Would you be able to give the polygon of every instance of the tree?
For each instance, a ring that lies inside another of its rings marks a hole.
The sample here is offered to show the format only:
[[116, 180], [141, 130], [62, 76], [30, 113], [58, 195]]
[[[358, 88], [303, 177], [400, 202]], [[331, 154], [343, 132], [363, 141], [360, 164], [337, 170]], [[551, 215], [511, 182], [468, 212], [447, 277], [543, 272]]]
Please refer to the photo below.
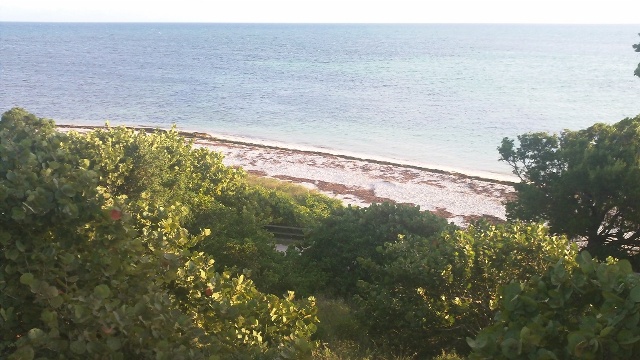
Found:
[[598, 123], [584, 130], [576, 131], [566, 130], [560, 134], [530, 133], [518, 136], [519, 148], [512, 139], [504, 138], [499, 149], [501, 160], [507, 162], [522, 182], [515, 185], [518, 197], [507, 205], [507, 218], [548, 222], [552, 233], [565, 234], [572, 239], [587, 240], [587, 248], [596, 256], [614, 255], [623, 256], [637, 249], [640, 244], [640, 155], [640, 116], [625, 119], [612, 125]]
[[[634, 72], [634, 75], [640, 77], [640, 64], [639, 62], [638, 66]], [[640, 43], [636, 44], [633, 44], [632, 46], [635, 50], [636, 52], [640, 52]], [[640, 36], [640, 33], [639, 34]]]

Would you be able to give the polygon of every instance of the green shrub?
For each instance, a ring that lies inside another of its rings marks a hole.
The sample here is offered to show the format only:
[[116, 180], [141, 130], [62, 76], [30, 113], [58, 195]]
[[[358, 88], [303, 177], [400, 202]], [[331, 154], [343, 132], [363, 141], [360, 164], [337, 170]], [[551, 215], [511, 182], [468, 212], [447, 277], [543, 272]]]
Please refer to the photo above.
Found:
[[362, 343], [365, 339], [366, 330], [362, 328], [355, 316], [352, 306], [342, 299], [332, 299], [321, 297], [317, 301], [319, 323], [317, 332], [315, 333], [314, 338], [319, 340], [324, 343], [334, 343], [338, 341], [356, 341]]
[[397, 241], [388, 243], [379, 251], [380, 261], [360, 260], [363, 269], [370, 274], [370, 281], [360, 281], [357, 297], [360, 317], [373, 341], [405, 353], [415, 353], [422, 358], [453, 350], [460, 354], [468, 352], [464, 339], [491, 323], [498, 299], [498, 288], [515, 280], [525, 280], [544, 271], [548, 266], [576, 252], [569, 248], [567, 239], [549, 236], [545, 227], [541, 225], [509, 224], [496, 226], [483, 223], [460, 230], [449, 230], [439, 237], [426, 238], [414, 236], [400, 237]]
[[327, 217], [334, 211], [343, 206], [340, 200], [330, 198], [316, 191], [307, 189], [306, 187], [288, 182], [270, 178], [259, 177], [250, 174], [247, 179], [249, 184], [259, 189], [262, 189], [261, 194], [266, 200], [263, 204], [263, 208], [269, 209], [272, 215], [272, 224], [291, 226], [306, 228], [317, 225], [319, 221]]
[[395, 241], [399, 235], [413, 235], [427, 237], [439, 234], [447, 224], [446, 220], [427, 212], [423, 212], [416, 206], [387, 203], [373, 204], [365, 208], [349, 207], [335, 210], [333, 214], [322, 220], [320, 225], [313, 229], [309, 236], [302, 255], [302, 260], [307, 262], [306, 272], [315, 274], [316, 287], [322, 291], [350, 298], [356, 291], [356, 285], [359, 280], [369, 280], [369, 273], [360, 264], [358, 259], [364, 259], [382, 265], [383, 258], [378, 249], [386, 243]]
[[515, 282], [504, 287], [501, 291], [501, 298], [494, 324], [484, 329], [473, 339], [467, 339], [473, 350], [470, 359], [631, 359], [640, 357], [640, 276], [632, 271], [630, 263], [625, 259], [618, 262], [603, 263], [593, 260], [588, 252], [582, 252], [576, 259], [578, 266], [571, 265], [566, 261], [561, 261], [540, 276], [536, 276], [524, 283]]
[[228, 273], [215, 273], [212, 258], [191, 249], [209, 235], [205, 228], [194, 237], [182, 224], [189, 214], [188, 208], [161, 195], [156, 197], [154, 191], [164, 191], [151, 180], [148, 192], [143, 186], [127, 201], [124, 195], [115, 196], [106, 189], [118, 182], [109, 183], [103, 167], [95, 165], [79, 147], [75, 137], [56, 132], [53, 122], [37, 118], [21, 109], [14, 109], [3, 114], [0, 127], [0, 252], [3, 258], [0, 272], [0, 358], [17, 359], [50, 358], [178, 359], [221, 358], [301, 358], [310, 355], [314, 345], [309, 339], [316, 324], [314, 299], [294, 303], [292, 295], [283, 298], [259, 293], [251, 281]]
[[206, 228], [211, 231], [193, 250], [202, 251], [216, 258], [215, 269], [219, 271], [229, 270], [238, 275], [249, 269], [252, 278], [261, 290], [282, 294], [297, 282], [287, 279], [294, 262], [275, 251], [273, 235], [264, 228], [268, 224], [281, 224], [293, 226], [307, 227], [327, 216], [332, 209], [341, 206], [338, 201], [308, 190], [279, 181], [275, 184], [267, 181], [248, 180], [244, 170], [225, 166], [220, 153], [203, 148], [195, 148], [173, 128], [168, 131], [157, 130], [149, 133], [121, 127], [108, 127], [85, 133], [70, 132], [65, 143], [70, 153], [81, 154], [88, 160], [87, 167], [97, 174], [98, 185], [114, 196], [124, 196], [131, 201], [152, 199], [157, 206], [170, 206], [175, 203], [180, 203], [190, 210], [182, 216], [182, 225], [191, 233], [197, 233]]

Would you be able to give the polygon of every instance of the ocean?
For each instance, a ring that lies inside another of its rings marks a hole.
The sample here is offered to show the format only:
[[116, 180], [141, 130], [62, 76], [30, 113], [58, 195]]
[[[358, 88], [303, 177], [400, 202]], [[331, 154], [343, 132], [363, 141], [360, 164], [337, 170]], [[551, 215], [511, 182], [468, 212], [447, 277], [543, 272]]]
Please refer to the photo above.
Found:
[[62, 124], [99, 125], [106, 123], [167, 128], [174, 124], [181, 130], [205, 132], [252, 142], [337, 153], [498, 178], [510, 174], [508, 166], [498, 161], [497, 149], [503, 137], [514, 137], [525, 132], [577, 130], [598, 122], [611, 123], [640, 114], [640, 79], [632, 75], [640, 59], [630, 45], [639, 42], [640, 25], [497, 25], [427, 24], [421, 25], [272, 24], [0, 23], [0, 112], [18, 106]]

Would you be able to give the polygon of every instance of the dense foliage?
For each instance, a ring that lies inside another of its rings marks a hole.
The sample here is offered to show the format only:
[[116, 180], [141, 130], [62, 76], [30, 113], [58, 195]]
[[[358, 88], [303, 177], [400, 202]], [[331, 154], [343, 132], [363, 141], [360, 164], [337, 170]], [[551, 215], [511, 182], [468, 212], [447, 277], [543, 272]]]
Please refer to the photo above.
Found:
[[[207, 228], [192, 234], [182, 224], [189, 221], [189, 209], [178, 202], [175, 194], [189, 196], [188, 180], [198, 176], [210, 181], [212, 189], [225, 185], [235, 169], [224, 169], [215, 157], [176, 156], [177, 161], [193, 160], [194, 167], [177, 184], [160, 174], [139, 176], [126, 169], [128, 161], [149, 171], [167, 158], [146, 164], [138, 160], [139, 153], [117, 154], [121, 149], [117, 143], [97, 144], [93, 153], [84, 150], [93, 137], [69, 136], [56, 131], [53, 122], [37, 118], [21, 109], [13, 109], [3, 115], [0, 125], [0, 249], [3, 255], [0, 279], [0, 357], [12, 359], [55, 358], [145, 358], [168, 359], [217, 357], [222, 358], [300, 358], [311, 353], [312, 345], [308, 338], [314, 332], [316, 320], [313, 299], [295, 303], [291, 294], [284, 298], [260, 293], [251, 281], [229, 273], [214, 271], [212, 258], [196, 249], [209, 235]], [[159, 141], [156, 151], [166, 155], [165, 142]], [[125, 130], [117, 130], [108, 136], [121, 136]], [[173, 195], [162, 191], [167, 188], [177, 188]]]
[[546, 270], [548, 266], [575, 253], [565, 238], [549, 236], [545, 227], [541, 225], [512, 224], [495, 226], [481, 223], [463, 230], [450, 230], [439, 237], [426, 238], [417, 236], [400, 237], [398, 241], [386, 243], [379, 251], [380, 262], [361, 260], [363, 268], [370, 274], [368, 281], [361, 281], [359, 285], [358, 312], [369, 333], [375, 340], [399, 351], [417, 354], [419, 358], [440, 353], [444, 349], [464, 353], [468, 350], [464, 339], [490, 324], [497, 304], [500, 287], [514, 280], [523, 281]]
[[309, 234], [301, 260], [306, 263], [306, 272], [317, 276], [312, 281], [317, 290], [341, 296], [350, 296], [355, 293], [357, 281], [369, 279], [368, 269], [363, 268], [359, 260], [382, 264], [383, 258], [378, 250], [386, 243], [396, 241], [399, 235], [414, 235], [428, 238], [440, 234], [447, 224], [446, 220], [428, 212], [420, 211], [419, 207], [399, 204], [385, 203], [381, 204], [373, 204], [366, 208], [350, 207], [339, 209], [326, 218]]
[[[464, 340], [467, 336], [475, 358], [626, 358], [637, 355], [640, 283], [627, 262], [597, 263], [586, 252], [579, 257], [564, 237], [550, 236], [549, 232], [587, 238], [600, 257], [632, 250], [639, 235], [636, 204], [640, 195], [639, 118], [558, 135], [530, 134], [519, 136], [520, 146], [505, 138], [499, 152], [521, 178], [517, 200], [507, 206], [510, 219], [547, 220], [550, 228], [537, 223], [477, 224], [461, 229], [415, 206], [385, 203], [362, 208], [347, 207], [316, 192], [277, 181], [249, 176], [241, 169], [224, 166], [221, 155], [187, 141], [175, 130], [147, 132], [116, 126], [83, 133], [59, 133], [52, 121], [40, 119], [18, 108], [4, 113], [0, 127], [0, 358], [17, 359], [52, 358], [260, 359], [423, 358], [457, 359], [470, 351]], [[292, 226], [303, 230], [304, 237], [285, 253], [275, 251], [275, 240], [267, 225]], [[320, 295], [319, 308], [314, 297], [296, 301], [293, 294]]]
[[595, 255], [603, 258], [609, 255], [620, 256], [636, 250], [640, 236], [640, 212], [638, 208], [640, 199], [640, 116], [625, 119], [612, 125], [596, 124], [584, 130], [576, 131], [567, 130], [560, 134], [531, 133], [518, 136], [519, 146], [514, 146], [514, 140], [505, 138], [500, 148], [501, 160], [506, 161], [521, 180], [516, 186], [517, 199], [507, 205], [508, 218], [526, 220], [547, 221], [552, 232], [588, 241], [587, 249]]
[[630, 263], [625, 260], [614, 263], [603, 263], [593, 260], [587, 251], [576, 257], [577, 265], [572, 260], [560, 261], [540, 276], [536, 276], [526, 283], [512, 283], [502, 289], [499, 311], [494, 324], [484, 330], [474, 339], [468, 339], [474, 351], [470, 359], [637, 359], [640, 355], [640, 276], [632, 271]]
[[99, 175], [98, 184], [113, 196], [125, 196], [133, 202], [144, 197], [157, 205], [180, 203], [190, 210], [184, 217], [183, 226], [191, 233], [197, 233], [204, 228], [210, 229], [210, 234], [197, 244], [197, 249], [216, 256], [216, 270], [228, 269], [240, 274], [244, 270], [250, 270], [253, 278], [262, 289], [283, 292], [283, 277], [278, 268], [282, 255], [275, 251], [272, 235], [263, 227], [268, 224], [281, 224], [293, 226], [307, 227], [328, 215], [331, 210], [339, 206], [339, 202], [309, 191], [293, 195], [263, 186], [249, 186], [243, 170], [225, 166], [222, 162], [222, 155], [204, 148], [196, 148], [179, 135], [175, 129], [168, 131], [156, 131], [151, 134], [122, 127], [95, 130], [86, 134], [69, 133], [70, 152], [83, 155], [89, 162], [88, 167]]

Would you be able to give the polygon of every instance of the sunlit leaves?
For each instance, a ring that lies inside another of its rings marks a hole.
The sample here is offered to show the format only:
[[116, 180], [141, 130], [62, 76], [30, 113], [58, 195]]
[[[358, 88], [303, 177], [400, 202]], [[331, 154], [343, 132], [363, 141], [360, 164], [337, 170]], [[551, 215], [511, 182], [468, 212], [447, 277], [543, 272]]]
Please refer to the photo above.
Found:
[[[409, 349], [423, 356], [438, 354], [443, 349], [454, 349], [459, 353], [464, 353], [467, 348], [464, 339], [490, 324], [500, 299], [504, 299], [505, 307], [513, 306], [515, 298], [533, 307], [533, 300], [521, 296], [522, 288], [520, 284], [511, 282], [529, 279], [564, 257], [572, 257], [575, 252], [565, 238], [550, 236], [543, 225], [516, 223], [496, 226], [485, 224], [478, 224], [463, 230], [452, 229], [437, 237], [425, 238], [415, 236], [401, 237], [395, 242], [389, 242], [379, 250], [384, 260], [380, 265], [370, 261], [362, 263], [372, 280], [359, 282], [358, 302], [361, 321], [367, 325], [369, 334], [379, 341], [397, 349]], [[510, 351], [514, 344], [508, 341], [503, 348]], [[480, 337], [479, 342], [486, 341]]]
[[[0, 126], [0, 243], [2, 262], [0, 272], [0, 357], [9, 359], [64, 358], [164, 359], [225, 357], [266, 358], [293, 356], [299, 359], [311, 350], [304, 347], [315, 327], [315, 308], [312, 301], [297, 303], [292, 298], [261, 294], [251, 281], [213, 272], [213, 260], [204, 254], [194, 251], [193, 247], [212, 233], [204, 228], [191, 232], [183, 226], [191, 210], [177, 200], [191, 201], [201, 180], [205, 192], [212, 191], [218, 195], [238, 187], [239, 171], [223, 166], [220, 155], [204, 150], [195, 150], [174, 132], [163, 132], [153, 135], [140, 134], [124, 129], [110, 129], [87, 135], [58, 133], [51, 121], [39, 119], [19, 108], [3, 114]], [[216, 296], [204, 297], [189, 290], [215, 286]], [[175, 168], [175, 173], [163, 174], [163, 164]], [[271, 320], [273, 308], [284, 315]], [[225, 305], [227, 312], [210, 310]], [[204, 172], [188, 172], [197, 168]], [[223, 327], [231, 330], [218, 333]]]
[[474, 339], [468, 339], [468, 344], [474, 349], [470, 359], [555, 358], [559, 359], [574, 358], [594, 359], [607, 358], [629, 359], [637, 358], [640, 352], [640, 276], [632, 271], [628, 261], [604, 263], [593, 260], [588, 253], [583, 252], [575, 258], [579, 266], [569, 266], [563, 261], [559, 261], [540, 276], [536, 276], [527, 282], [512, 284], [504, 287], [499, 309], [494, 324], [485, 329]]

